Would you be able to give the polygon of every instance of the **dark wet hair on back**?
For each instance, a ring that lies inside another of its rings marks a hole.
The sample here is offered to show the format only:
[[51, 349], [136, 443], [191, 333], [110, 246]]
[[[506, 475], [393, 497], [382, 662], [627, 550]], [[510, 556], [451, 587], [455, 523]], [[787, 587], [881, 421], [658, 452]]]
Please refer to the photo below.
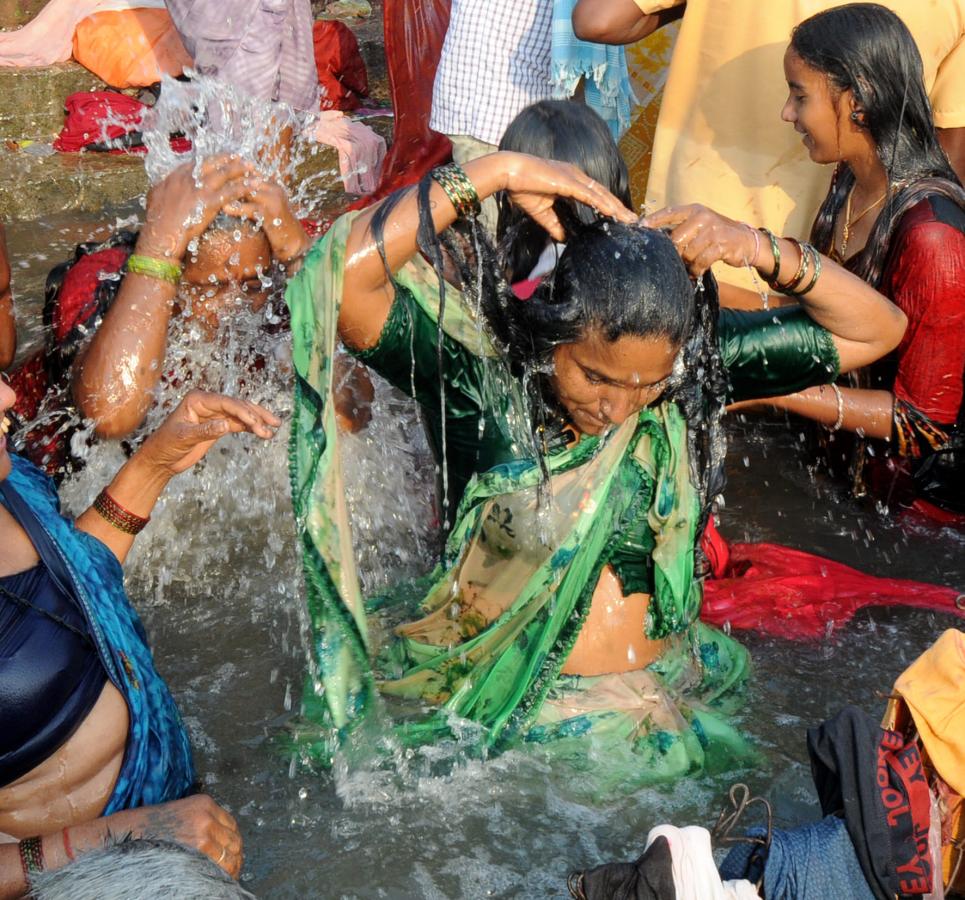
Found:
[[[965, 193], [939, 143], [923, 78], [923, 66], [917, 46], [907, 27], [894, 12], [876, 3], [853, 3], [823, 11], [802, 22], [792, 33], [790, 48], [810, 67], [826, 75], [835, 92], [850, 90], [888, 176], [892, 192], [853, 268], [854, 273], [876, 287], [880, 283], [892, 235], [903, 213], [929, 195], [943, 195], [965, 209]], [[826, 253], [832, 246], [835, 220], [843, 208], [856, 179], [847, 164], [841, 164], [812, 227], [811, 240]]]
[[[584, 103], [572, 100], [546, 100], [531, 105], [520, 112], [506, 129], [498, 149], [530, 154], [540, 158], [573, 164], [609, 190], [630, 209], [631, 205], [627, 167], [606, 123]], [[500, 197], [497, 239], [507, 246], [506, 262], [510, 280], [514, 282], [529, 275], [550, 238], [547, 232], [504, 197]], [[555, 202], [554, 207], [561, 220], [588, 225], [597, 219], [596, 211], [583, 204], [563, 199]]]

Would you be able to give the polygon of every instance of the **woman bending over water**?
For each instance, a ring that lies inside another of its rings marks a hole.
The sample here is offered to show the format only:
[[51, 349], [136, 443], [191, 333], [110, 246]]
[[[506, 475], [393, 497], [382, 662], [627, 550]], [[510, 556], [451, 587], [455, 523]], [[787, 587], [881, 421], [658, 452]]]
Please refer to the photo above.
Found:
[[859, 3], [836, 8], [811, 17], [795, 29], [783, 63], [790, 92], [781, 117], [801, 133], [812, 161], [837, 164], [831, 187], [813, 224], [810, 241], [894, 301], [908, 315], [909, 328], [897, 349], [872, 367], [862, 386], [815, 388], [768, 404], [871, 439], [855, 454], [856, 485], [899, 507], [911, 506], [942, 520], [942, 510], [965, 515], [965, 408], [962, 389], [965, 372], [965, 193], [940, 146], [923, 82], [921, 59], [912, 36], [897, 15], [876, 4]]
[[[904, 328], [904, 317], [876, 292], [828, 261], [803, 310], [731, 316], [719, 336], [714, 282], [694, 285], [668, 237], [636, 226], [634, 216], [606, 190], [572, 166], [504, 151], [447, 171], [365, 213], [347, 215], [313, 248], [289, 290], [297, 383], [292, 452], [293, 500], [301, 529], [318, 668], [328, 722], [342, 729], [369, 707], [376, 686], [387, 695], [427, 701], [443, 712], [406, 727], [416, 741], [447, 733], [449, 714], [478, 723], [483, 745], [568, 737], [592, 730], [621, 736], [639, 753], [632, 778], [642, 783], [702, 768], [707, 752], [740, 753], [742, 742], [719, 715], [720, 702], [746, 673], [747, 655], [737, 642], [698, 621], [701, 594], [694, 570], [696, 537], [721, 486], [722, 443], [717, 426], [729, 379], [734, 397], [761, 381], [776, 392], [826, 381], [894, 347]], [[416, 606], [394, 605], [395, 638], [376, 641], [357, 582], [339, 477], [330, 394], [336, 332], [361, 359], [419, 400], [445, 469], [471, 474], [451, 527], [442, 564]], [[528, 301], [514, 299], [482, 236], [462, 243], [444, 232], [483, 197], [506, 190], [511, 201], [567, 246], [553, 275]], [[680, 224], [680, 246], [701, 270], [720, 258], [737, 266], [746, 257], [749, 228], [719, 220], [722, 237], [712, 249]], [[614, 218], [564, 230], [558, 213], [567, 197]], [[441, 240], [457, 263], [468, 253], [455, 287], [442, 278]], [[434, 265], [418, 254], [420, 240]]]

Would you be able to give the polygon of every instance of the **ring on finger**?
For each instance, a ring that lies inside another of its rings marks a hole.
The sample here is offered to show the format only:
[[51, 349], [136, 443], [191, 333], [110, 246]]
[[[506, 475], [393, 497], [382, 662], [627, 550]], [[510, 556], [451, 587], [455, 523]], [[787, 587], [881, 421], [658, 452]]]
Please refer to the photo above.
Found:
[[226, 846], [222, 848], [222, 852], [217, 861], [217, 864], [220, 865], [224, 860], [227, 854], [227, 848]]

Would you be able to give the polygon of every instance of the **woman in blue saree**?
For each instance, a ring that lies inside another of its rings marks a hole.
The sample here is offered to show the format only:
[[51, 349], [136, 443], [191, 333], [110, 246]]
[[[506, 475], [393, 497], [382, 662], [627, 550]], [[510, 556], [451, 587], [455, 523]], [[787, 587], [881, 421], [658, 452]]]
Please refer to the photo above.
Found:
[[194, 846], [236, 876], [241, 866], [241, 839], [234, 819], [207, 796], [193, 796], [195, 776], [188, 739], [170, 692], [155, 668], [144, 630], [124, 591], [122, 563], [170, 477], [194, 465], [222, 435], [243, 430], [268, 439], [280, 422], [269, 411], [248, 402], [193, 390], [126, 463], [90, 507], [73, 521], [62, 514], [52, 481], [30, 462], [6, 451], [7, 414], [17, 398], [5, 380], [0, 389], [0, 546], [4, 547], [0, 563], [0, 897], [18, 897], [28, 890], [31, 872], [66, 864], [79, 852], [102, 845], [108, 835], [145, 834]]

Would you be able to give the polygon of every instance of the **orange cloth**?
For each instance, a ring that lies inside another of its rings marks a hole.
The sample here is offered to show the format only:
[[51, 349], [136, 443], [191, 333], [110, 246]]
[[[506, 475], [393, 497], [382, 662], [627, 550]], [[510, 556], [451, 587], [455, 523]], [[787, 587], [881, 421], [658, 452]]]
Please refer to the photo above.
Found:
[[97, 12], [78, 23], [73, 38], [73, 58], [114, 88], [144, 87], [160, 81], [162, 73], [178, 77], [186, 66], [192, 66], [192, 59], [186, 51], [166, 9], [133, 9]]
[[965, 632], [949, 629], [896, 680], [895, 690], [902, 696], [914, 719], [921, 740], [938, 774], [958, 795], [965, 795]]

